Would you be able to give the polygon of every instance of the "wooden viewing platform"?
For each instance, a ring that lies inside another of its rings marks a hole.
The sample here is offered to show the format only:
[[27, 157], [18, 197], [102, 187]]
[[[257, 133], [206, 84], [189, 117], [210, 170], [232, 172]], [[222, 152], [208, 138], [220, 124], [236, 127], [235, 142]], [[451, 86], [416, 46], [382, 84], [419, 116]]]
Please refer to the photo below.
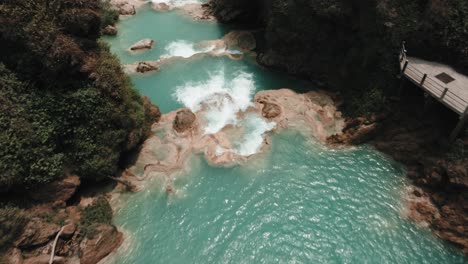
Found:
[[452, 110], [459, 115], [460, 119], [457, 125], [450, 136], [450, 140], [453, 141], [462, 129], [468, 117], [468, 76], [459, 73], [449, 66], [412, 57], [407, 57], [407, 53], [404, 42], [399, 55], [401, 74], [413, 83], [424, 90], [428, 94]]

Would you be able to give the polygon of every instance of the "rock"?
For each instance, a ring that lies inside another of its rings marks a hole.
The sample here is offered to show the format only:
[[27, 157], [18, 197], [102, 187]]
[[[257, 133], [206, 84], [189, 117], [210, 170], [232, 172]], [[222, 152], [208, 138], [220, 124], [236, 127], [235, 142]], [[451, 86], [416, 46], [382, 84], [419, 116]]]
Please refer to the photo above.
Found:
[[152, 6], [153, 9], [159, 11], [169, 11], [171, 9], [170, 6], [165, 3], [153, 3]]
[[35, 200], [41, 202], [47, 202], [64, 201], [65, 202], [71, 198], [80, 184], [80, 178], [77, 176], [69, 176], [61, 180], [56, 181], [38, 188], [34, 191], [29, 193], [30, 197]]
[[252, 33], [247, 31], [234, 31], [229, 33], [225, 36], [223, 38], [226, 43], [230, 49], [237, 49], [235, 48], [245, 51], [251, 51], [255, 49], [256, 47], [256, 40]]
[[132, 51], [136, 51], [150, 49], [153, 47], [154, 41], [155, 40], [149, 39], [143, 39], [139, 41], [132, 45], [131, 44], [130, 50]]
[[468, 188], [468, 159], [461, 159], [463, 160], [458, 160], [449, 162], [447, 168], [447, 172], [450, 183], [462, 186], [466, 188]]
[[150, 99], [146, 96], [143, 97], [143, 102], [145, 106], [149, 106], [150, 111], [150, 115], [152, 119], [153, 122], [159, 122], [161, 118], [161, 113], [159, 107], [151, 103]]
[[23, 232], [18, 239], [15, 244], [20, 248], [28, 248], [37, 246], [45, 244], [48, 242], [59, 232], [60, 228], [57, 224], [49, 223], [43, 221], [37, 217], [30, 220], [26, 225]]
[[116, 27], [111, 25], [106, 26], [102, 31], [102, 34], [107, 35], [113, 36], [117, 35], [118, 32]]
[[122, 15], [134, 15], [136, 14], [136, 10], [134, 6], [132, 5], [127, 4], [122, 6], [121, 6], [119, 10], [119, 14]]
[[280, 115], [282, 111], [281, 112], [281, 108], [279, 105], [272, 103], [263, 103], [264, 105], [262, 111], [262, 116], [266, 118], [274, 118]]
[[2, 256], [0, 256], [0, 263], [17, 264], [23, 264], [23, 258], [21, 254], [21, 251], [17, 248], [13, 248], [9, 250]]
[[161, 69], [158, 66], [150, 64], [151, 63], [145, 62], [139, 62], [136, 68], [136, 72], [143, 73], [149, 72], [152, 71], [158, 71]]
[[[23, 264], [49, 264], [50, 256], [45, 254], [44, 255], [40, 255], [35, 257], [29, 258], [24, 261]], [[65, 263], [65, 258], [58, 256], [54, 256], [53, 264], [61, 264]]]
[[196, 117], [194, 113], [193, 113], [188, 109], [183, 109], [179, 111], [178, 111], [174, 120], [173, 125], [174, 130], [175, 130], [180, 133], [188, 130], [192, 128], [196, 119]]
[[66, 225], [65, 225], [63, 230], [61, 234], [61, 237], [71, 237], [74, 233], [76, 229], [76, 228], [75, 224], [71, 223]]
[[123, 235], [118, 231], [116, 227], [109, 225], [102, 224], [95, 228], [97, 233], [93, 238], [84, 238], [80, 244], [80, 248], [81, 264], [93, 264], [98, 263], [102, 259], [108, 255], [118, 247], [119, 247], [123, 239]]

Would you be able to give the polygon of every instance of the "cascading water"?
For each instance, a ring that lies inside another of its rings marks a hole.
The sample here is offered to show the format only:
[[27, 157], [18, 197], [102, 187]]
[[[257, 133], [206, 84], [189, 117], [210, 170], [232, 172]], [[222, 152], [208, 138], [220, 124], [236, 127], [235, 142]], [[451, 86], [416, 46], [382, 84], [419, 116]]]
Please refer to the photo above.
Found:
[[[269, 150], [253, 156], [241, 166], [217, 167], [208, 164], [203, 156], [193, 154], [188, 162], [174, 173], [153, 171], [146, 179], [143, 188], [139, 193], [122, 195], [119, 199], [115, 222], [126, 234], [124, 245], [106, 261], [113, 264], [143, 263], [467, 263], [464, 257], [431, 234], [429, 230], [417, 226], [404, 217], [402, 197], [408, 187], [402, 167], [368, 146], [340, 149], [330, 149], [311, 137], [305, 137], [294, 131], [286, 131], [273, 135]], [[140, 91], [161, 107], [164, 114], [184, 106], [197, 112], [203, 122], [202, 127], [205, 137], [220, 131], [229, 131], [233, 145], [230, 151], [245, 157], [257, 153], [266, 133], [278, 125], [248, 111], [251, 106], [254, 93], [261, 89], [293, 88], [311, 90], [310, 84], [266, 71], [247, 58], [236, 60], [206, 56], [167, 64], [157, 73], [150, 75], [133, 75], [132, 80]], [[223, 38], [227, 29], [213, 24], [193, 21], [174, 12], [157, 13], [148, 7], [138, 11], [137, 16], [121, 21], [119, 36], [108, 40], [114, 52], [128, 64], [151, 56], [154, 60], [171, 52], [187, 57], [198, 49], [192, 43]], [[155, 160], [170, 156], [184, 146], [171, 144], [168, 140], [174, 135], [156, 132], [153, 138], [162, 147], [147, 150], [145, 163], [159, 164]], [[129, 44], [147, 36], [157, 40], [157, 47], [146, 54], [129, 54], [127, 50]], [[181, 52], [169, 44], [181, 39], [188, 41]], [[172, 184], [173, 194], [166, 194], [165, 184]], [[220, 147], [215, 151], [220, 155], [227, 150]], [[141, 166], [134, 171], [138, 173], [144, 170]]]
[[179, 40], [172, 42], [167, 46], [165, 47], [166, 53], [161, 57], [178, 57], [189, 58], [197, 54], [209, 52], [213, 51], [216, 48], [213, 45], [205, 47], [198, 47], [193, 43], [186, 41], [182, 40]]

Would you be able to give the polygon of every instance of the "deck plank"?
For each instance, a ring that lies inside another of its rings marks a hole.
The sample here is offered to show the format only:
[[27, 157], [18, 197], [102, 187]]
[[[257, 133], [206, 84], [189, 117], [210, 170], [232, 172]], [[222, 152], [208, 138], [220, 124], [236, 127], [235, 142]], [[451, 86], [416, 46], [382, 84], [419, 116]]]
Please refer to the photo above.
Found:
[[[450, 66], [438, 63], [427, 61], [413, 57], [406, 57], [408, 64], [403, 74], [407, 78], [418, 86], [443, 103], [452, 110], [460, 115], [464, 113], [468, 106], [468, 77], [456, 71]], [[435, 77], [444, 72], [454, 79], [453, 82], [445, 83]], [[403, 69], [406, 61], [404, 60], [400, 60], [400, 69]], [[425, 73], [428, 76], [422, 86], [421, 81]], [[446, 87], [448, 89], [446, 94], [441, 98]]]

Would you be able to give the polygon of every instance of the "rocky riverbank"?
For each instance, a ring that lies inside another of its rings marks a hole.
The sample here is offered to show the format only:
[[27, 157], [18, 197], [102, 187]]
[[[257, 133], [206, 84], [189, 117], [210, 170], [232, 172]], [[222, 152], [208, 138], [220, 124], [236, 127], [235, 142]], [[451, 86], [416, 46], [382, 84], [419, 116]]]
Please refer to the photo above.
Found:
[[257, 51], [259, 64], [313, 80], [318, 86], [331, 87], [340, 92], [343, 100], [340, 108], [347, 116], [343, 133], [328, 139], [330, 144], [359, 144], [371, 142], [381, 151], [390, 155], [407, 166], [409, 179], [419, 188], [410, 195], [421, 199], [408, 199], [409, 217], [419, 222], [425, 222], [440, 237], [453, 243], [464, 252], [468, 253], [468, 199], [467, 195], [468, 139], [465, 131], [454, 145], [445, 140], [457, 121], [455, 115], [436, 105], [429, 109], [420, 91], [413, 90], [411, 96], [405, 95], [402, 100], [396, 98], [399, 85], [397, 55], [401, 41], [405, 39], [412, 55], [450, 64], [465, 72], [468, 64], [468, 54], [464, 44], [468, 39], [468, 34], [459, 32], [466, 24], [466, 9], [461, 8], [463, 1], [442, 2], [433, 0], [420, 3], [394, 0], [360, 1], [331, 1], [311, 0], [298, 3], [279, 0], [269, 2], [261, 1], [240, 1], [212, 0], [209, 5], [214, 16], [221, 22], [248, 25], [265, 29]]
[[98, 262], [119, 247], [124, 237], [111, 222], [112, 216], [112, 210], [105, 197], [96, 195], [102, 192], [97, 188], [98, 192], [85, 193], [77, 191], [81, 184], [79, 176], [69, 176], [63, 179], [43, 186], [30, 193], [28, 197], [10, 197], [9, 201], [19, 202], [23, 203], [25, 208], [20, 212], [15, 212], [16, 215], [8, 219], [2, 219], [3, 226], [11, 221], [21, 221], [24, 226], [20, 231], [9, 249], [2, 253], [1, 263], [18, 264], [35, 264], [48, 263], [52, 258], [54, 263], [72, 263], [93, 264]]
[[424, 106], [424, 97], [416, 94], [402, 101], [394, 102], [391, 108], [396, 110], [368, 117], [348, 118], [343, 133], [328, 138], [329, 144], [352, 144], [371, 143], [379, 150], [389, 155], [407, 166], [407, 176], [416, 187], [409, 190], [407, 202], [407, 217], [429, 227], [440, 237], [452, 243], [468, 255], [468, 231], [467, 227], [468, 219], [467, 209], [468, 203], [468, 160], [466, 151], [468, 147], [468, 137], [465, 132], [455, 143], [451, 143], [446, 140], [454, 123], [450, 121], [451, 113], [441, 105]]

